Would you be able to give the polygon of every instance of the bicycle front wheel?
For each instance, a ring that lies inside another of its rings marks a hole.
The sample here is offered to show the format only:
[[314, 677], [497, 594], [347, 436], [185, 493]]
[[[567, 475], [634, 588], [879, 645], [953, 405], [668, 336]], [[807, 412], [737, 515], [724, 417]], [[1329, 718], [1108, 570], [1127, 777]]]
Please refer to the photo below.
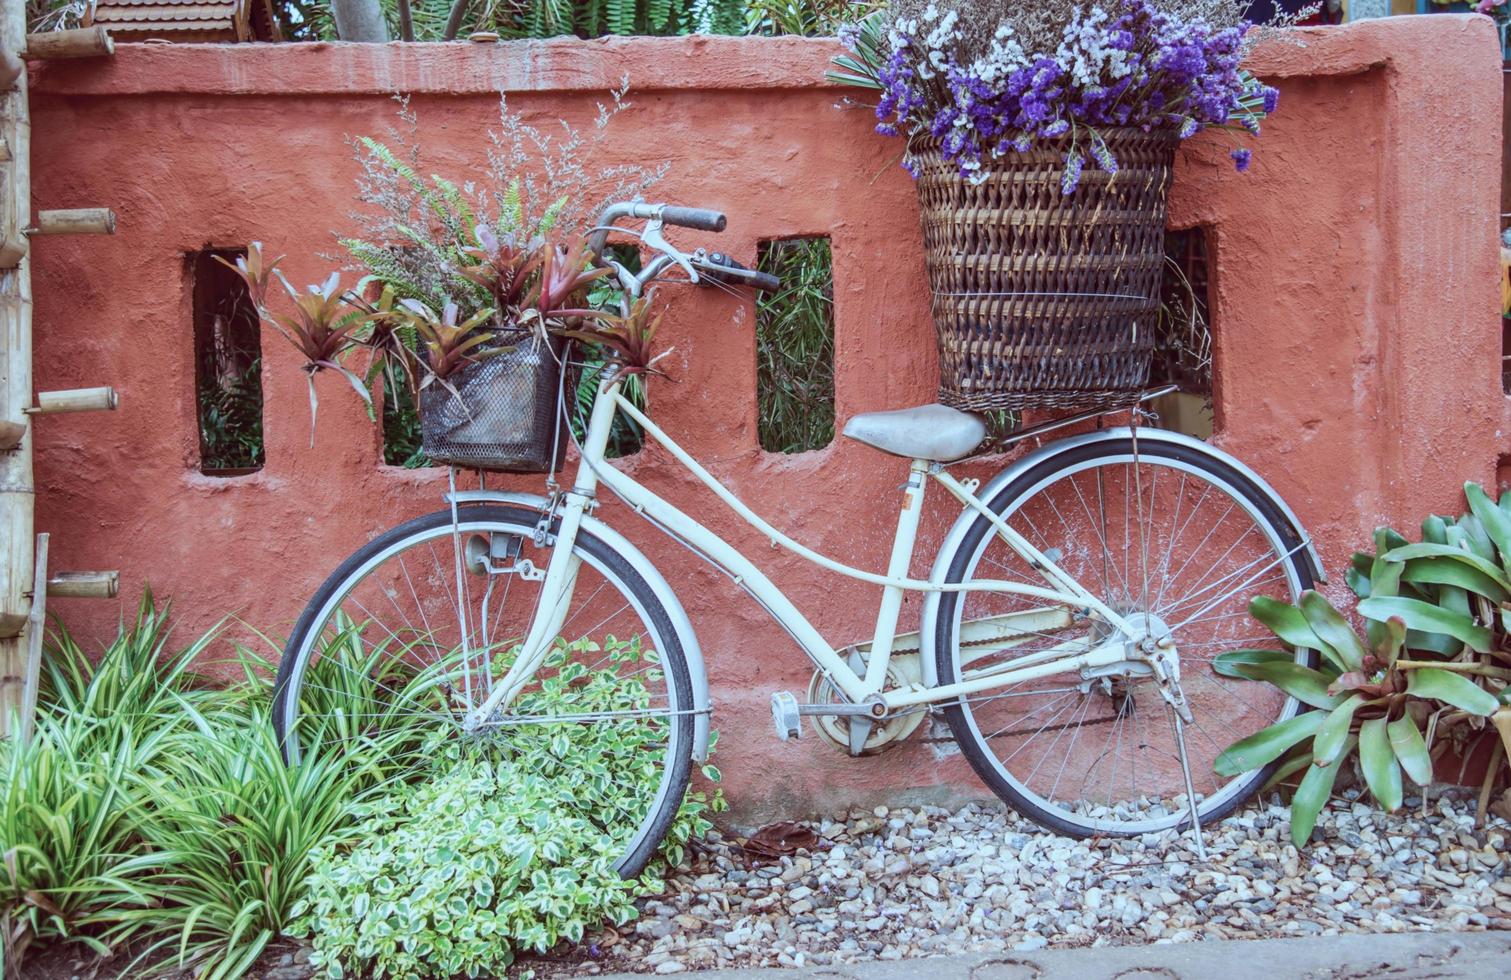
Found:
[[484, 504], [460, 509], [455, 527], [449, 510], [425, 515], [382, 534], [347, 559], [321, 587], [298, 621], [285, 650], [275, 687], [274, 724], [291, 766], [322, 741], [403, 729], [434, 747], [436, 734], [466, 750], [494, 754], [519, 780], [562, 782], [562, 799], [584, 801], [577, 814], [613, 840], [619, 874], [630, 878], [646, 867], [674, 818], [688, 786], [694, 728], [692, 686], [679, 637], [661, 601], [624, 556], [586, 530], [578, 532], [572, 555], [576, 583], [555, 612], [561, 622], [546, 660], [509, 703], [483, 719], [469, 718], [510, 668], [540, 607], [544, 574], [555, 546], [555, 526], [538, 536], [539, 513], [524, 508]]
[[[1247, 614], [1248, 601], [1260, 593], [1290, 603], [1313, 584], [1310, 570], [1288, 519], [1248, 476], [1215, 455], [1197, 447], [1145, 439], [1117, 438], [1083, 444], [1049, 456], [996, 493], [987, 504], [1047, 557], [1131, 624], [1156, 637], [1169, 635], [1179, 653], [1180, 683], [1195, 721], [1184, 728], [1185, 750], [1201, 820], [1215, 820], [1229, 813], [1265, 782], [1272, 767], [1229, 778], [1217, 775], [1212, 764], [1229, 744], [1303, 710], [1300, 704], [1272, 687], [1222, 677], [1213, 670], [1213, 657], [1230, 649], [1281, 646]], [[1175, 716], [1148, 667], [1131, 659], [1100, 671], [1067, 672], [989, 690], [946, 706], [944, 713], [964, 754], [980, 778], [1003, 800], [1042, 825], [1073, 836], [1142, 834], [1183, 827], [1190, 819]], [[1055, 646], [1069, 653], [1091, 650], [1111, 636], [1109, 627], [1077, 610], [1005, 645], [991, 627], [1006, 615], [1044, 607], [1043, 601], [997, 591], [944, 593], [935, 626], [937, 671], [943, 685], [996, 670]], [[946, 581], [1042, 583], [1042, 576], [979, 516], [950, 558]], [[1296, 662], [1313, 665], [1314, 652], [1295, 651]]]

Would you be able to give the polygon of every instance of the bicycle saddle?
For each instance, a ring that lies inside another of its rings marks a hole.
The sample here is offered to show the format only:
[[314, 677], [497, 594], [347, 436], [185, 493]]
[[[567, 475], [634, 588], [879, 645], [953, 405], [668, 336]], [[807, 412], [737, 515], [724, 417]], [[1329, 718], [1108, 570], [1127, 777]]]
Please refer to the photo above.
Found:
[[940, 462], [953, 461], [967, 456], [986, 438], [986, 426], [978, 416], [936, 403], [907, 409], [859, 414], [851, 418], [843, 428], [844, 436], [896, 456]]

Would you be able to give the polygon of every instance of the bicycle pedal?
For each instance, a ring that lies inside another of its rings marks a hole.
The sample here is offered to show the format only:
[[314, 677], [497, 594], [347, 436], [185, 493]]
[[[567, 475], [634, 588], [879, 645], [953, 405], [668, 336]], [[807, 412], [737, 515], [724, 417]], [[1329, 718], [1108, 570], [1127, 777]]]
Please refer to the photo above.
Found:
[[779, 740], [785, 741], [801, 738], [801, 719], [798, 702], [791, 692], [782, 691], [771, 694], [771, 709], [776, 734]]

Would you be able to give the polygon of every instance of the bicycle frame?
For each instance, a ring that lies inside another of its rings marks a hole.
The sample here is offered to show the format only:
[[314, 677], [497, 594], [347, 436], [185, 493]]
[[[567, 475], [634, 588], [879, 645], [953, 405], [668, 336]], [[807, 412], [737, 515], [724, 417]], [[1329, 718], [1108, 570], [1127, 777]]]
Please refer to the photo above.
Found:
[[[1152, 646], [1125, 619], [1067, 574], [974, 495], [974, 487], [955, 479], [943, 466], [924, 460], [912, 460], [890, 558], [884, 575], [865, 571], [816, 553], [765, 522], [622, 394], [622, 378], [609, 376], [602, 381], [581, 447], [581, 459], [571, 490], [559, 496], [557, 541], [545, 574], [538, 610], [512, 667], [471, 717], [480, 720], [507, 706], [539, 668], [559, 631], [575, 585], [577, 566], [571, 549], [585, 513], [596, 507], [600, 484], [689, 548], [710, 558], [756, 599], [853, 705], [865, 705], [874, 718], [921, 705], [951, 700], [1063, 672], [1102, 667], [1154, 653]], [[604, 460], [612, 423], [619, 412], [630, 418], [738, 515], [777, 545], [820, 567], [882, 588], [882, 599], [863, 674], [856, 671], [760, 569], [724, 539]], [[1107, 639], [1089, 650], [1081, 643], [1060, 644], [966, 676], [953, 684], [883, 691], [904, 595], [908, 592], [980, 591], [1013, 593], [1044, 601], [1045, 605], [966, 623], [975, 660], [1089, 619], [1100, 621], [1110, 629]], [[962, 504], [989, 519], [997, 534], [1044, 578], [1045, 585], [989, 580], [952, 584], [908, 578], [928, 479], [937, 482]], [[1166, 640], [1160, 653], [1174, 655]]]

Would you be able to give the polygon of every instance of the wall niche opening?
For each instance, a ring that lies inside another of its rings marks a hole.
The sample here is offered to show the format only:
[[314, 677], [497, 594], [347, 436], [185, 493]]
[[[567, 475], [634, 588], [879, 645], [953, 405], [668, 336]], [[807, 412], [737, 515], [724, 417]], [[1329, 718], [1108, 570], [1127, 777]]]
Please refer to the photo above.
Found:
[[265, 463], [261, 366], [260, 317], [241, 277], [221, 261], [233, 263], [246, 252], [240, 249], [205, 249], [189, 255], [193, 297], [193, 325], [196, 372], [196, 399], [201, 473], [218, 477], [234, 477], [258, 471]]
[[835, 428], [834, 322], [833, 315], [834, 280], [831, 246], [829, 237], [802, 237], [766, 241], [760, 246], [758, 269], [782, 279], [781, 289], [757, 296], [757, 375], [758, 431], [761, 448], [769, 452], [791, 454], [824, 448], [833, 440]]

